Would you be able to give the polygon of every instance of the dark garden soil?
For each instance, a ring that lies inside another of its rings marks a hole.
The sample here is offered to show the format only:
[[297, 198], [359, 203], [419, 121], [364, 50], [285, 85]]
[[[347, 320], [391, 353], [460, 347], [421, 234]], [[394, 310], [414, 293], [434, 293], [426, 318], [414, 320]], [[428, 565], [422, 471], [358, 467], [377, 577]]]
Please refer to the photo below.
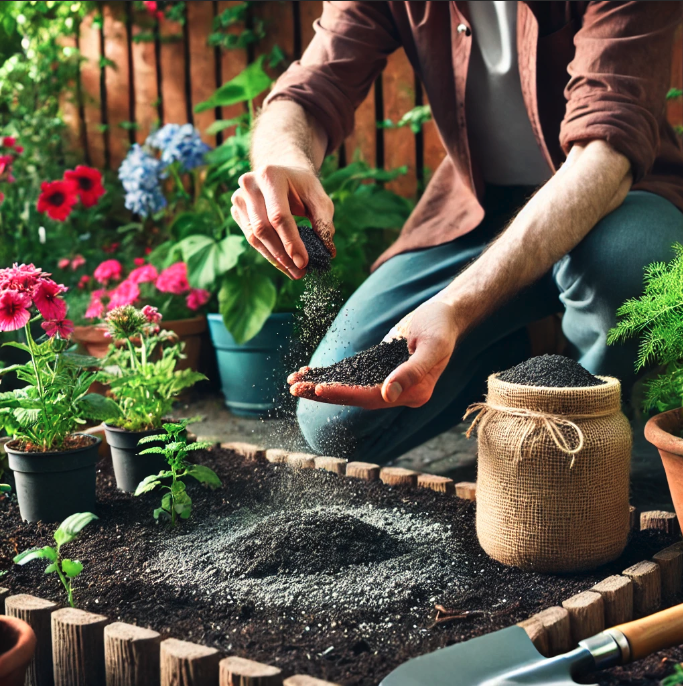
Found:
[[[280, 666], [286, 674], [305, 673], [343, 684], [374, 684], [408, 658], [510, 625], [555, 604], [669, 545], [673, 540], [656, 531], [635, 534], [621, 560], [589, 575], [558, 576], [525, 573], [490, 561], [478, 545], [474, 529], [474, 503], [426, 491], [408, 491], [346, 478], [318, 470], [291, 471], [287, 466], [246, 462], [228, 451], [197, 452], [197, 461], [215, 469], [225, 485], [215, 492], [192, 484], [188, 490], [194, 502], [192, 518], [172, 532], [154, 522], [151, 511], [159, 505], [157, 493], [137, 498], [116, 491], [110, 462], [102, 461], [98, 475], [99, 519], [85, 528], [80, 539], [64, 548], [64, 553], [83, 562], [86, 568], [74, 585], [79, 607], [151, 628], [175, 637], [215, 646], [222, 651]], [[0, 569], [10, 569], [1, 582], [15, 593], [25, 592], [63, 602], [56, 577], [44, 575], [40, 560], [20, 567], [11, 565], [12, 556], [30, 546], [50, 544], [54, 526], [21, 523], [16, 502], [0, 502]], [[666, 651], [632, 668], [609, 671], [598, 683], [653, 685], [673, 668], [663, 658], [683, 659], [682, 649]], [[470, 612], [467, 619], [435, 625], [435, 604]]]
[[392, 371], [409, 359], [408, 341], [402, 337], [381, 343], [327, 367], [315, 367], [309, 368], [300, 381], [315, 383], [337, 383], [345, 385], [370, 386], [382, 384]]
[[498, 379], [506, 382], [539, 387], [588, 387], [600, 385], [604, 385], [605, 381], [593, 375], [577, 362], [570, 358], [561, 355], [551, 354], [533, 357], [499, 374]]

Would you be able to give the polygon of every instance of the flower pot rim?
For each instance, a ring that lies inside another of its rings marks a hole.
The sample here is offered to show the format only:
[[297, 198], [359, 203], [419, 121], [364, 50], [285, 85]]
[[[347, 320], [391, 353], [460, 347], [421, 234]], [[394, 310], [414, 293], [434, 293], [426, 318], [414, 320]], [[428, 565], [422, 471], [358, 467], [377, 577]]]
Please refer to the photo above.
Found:
[[[110, 431], [131, 434], [139, 434], [143, 435], [150, 434], [163, 431], [163, 425], [157, 428], [153, 428], [139, 431], [133, 431], [124, 428], [111, 425], [105, 422], [103, 422], [105, 429]], [[173, 420], [168, 419], [164, 419], [162, 423], [169, 423]]]
[[670, 432], [677, 424], [679, 428], [683, 425], [683, 408], [675, 408], [675, 409], [660, 413], [650, 418], [645, 425], [644, 433], [647, 440], [661, 450], [674, 454], [683, 455], [683, 438], [674, 435]]
[[81, 435], [86, 436], [92, 440], [90, 444], [76, 448], [64, 450], [52, 451], [28, 451], [20, 450], [11, 446], [15, 439], [13, 439], [4, 444], [5, 451], [19, 455], [36, 456], [52, 456], [57, 455], [72, 454], [92, 449], [95, 446], [99, 446], [102, 440], [98, 435], [88, 434], [81, 432], [75, 432], [70, 435]]
[[18, 635], [16, 644], [7, 652], [0, 654], [0, 678], [8, 675], [30, 662], [36, 647], [36, 637], [34, 631], [28, 623], [21, 619], [9, 616], [0, 616], [0, 624], [8, 625], [14, 629]]

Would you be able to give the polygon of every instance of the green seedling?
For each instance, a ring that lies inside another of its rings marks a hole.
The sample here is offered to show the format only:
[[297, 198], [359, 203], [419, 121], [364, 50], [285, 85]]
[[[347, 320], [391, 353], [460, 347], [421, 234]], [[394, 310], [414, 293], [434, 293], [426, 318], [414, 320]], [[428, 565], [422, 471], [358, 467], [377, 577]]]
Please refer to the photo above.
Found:
[[679, 686], [683, 684], [683, 665], [679, 664], [674, 666], [674, 673], [664, 679], [660, 682], [660, 686]]
[[[139, 440], [140, 445], [148, 443], [164, 441], [164, 447], [154, 446], [141, 451], [140, 454], [163, 454], [169, 465], [169, 469], [147, 477], [139, 484], [135, 492], [136, 497], [160, 487], [168, 491], [162, 496], [161, 507], [154, 510], [154, 517], [157, 521], [160, 517], [168, 518], [172, 527], [177, 526], [177, 519], [188, 519], [191, 515], [192, 501], [186, 490], [186, 486], [183, 481], [184, 477], [189, 476], [213, 488], [223, 485], [218, 476], [208, 467], [186, 463], [186, 457], [189, 452], [212, 447], [209, 442], [196, 442], [188, 445], [184, 436], [186, 426], [197, 419], [193, 418], [176, 423], [169, 423], [162, 425], [167, 434], [146, 436]], [[166, 479], [171, 479], [170, 485], [161, 482]]]
[[99, 518], [92, 513], [87, 512], [73, 514], [63, 521], [54, 533], [54, 539], [57, 547], [48, 546], [32, 548], [21, 553], [14, 558], [14, 563], [21, 565], [35, 559], [47, 559], [49, 563], [45, 570], [45, 574], [57, 573], [62, 584], [67, 594], [69, 605], [75, 607], [73, 596], [72, 582], [83, 570], [83, 565], [80, 561], [61, 557], [61, 547], [75, 540], [82, 529], [93, 520]]

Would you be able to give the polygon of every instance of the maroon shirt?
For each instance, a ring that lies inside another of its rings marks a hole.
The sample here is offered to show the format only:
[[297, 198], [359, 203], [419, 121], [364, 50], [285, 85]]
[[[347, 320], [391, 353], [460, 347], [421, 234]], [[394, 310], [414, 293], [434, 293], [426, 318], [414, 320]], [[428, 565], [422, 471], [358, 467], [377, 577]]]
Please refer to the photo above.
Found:
[[[573, 143], [601, 139], [631, 160], [635, 188], [663, 196], [683, 211], [683, 148], [667, 119], [665, 97], [669, 87], [674, 32], [683, 15], [682, 2], [578, 2], [538, 1], [518, 3], [517, 46], [522, 92], [531, 125], [541, 151], [554, 171], [561, 165]], [[315, 24], [316, 35], [302, 57], [282, 75], [266, 102], [282, 98], [295, 101], [319, 121], [329, 137], [328, 151], [335, 150], [354, 128], [354, 111], [361, 103], [392, 52], [402, 46], [425, 88], [447, 154], [396, 241], [379, 259], [375, 266], [401, 252], [445, 243], [476, 228], [485, 216], [480, 200], [483, 184], [469, 149], [465, 108], [467, 73], [472, 40], [466, 2], [325, 2], [322, 16]]]

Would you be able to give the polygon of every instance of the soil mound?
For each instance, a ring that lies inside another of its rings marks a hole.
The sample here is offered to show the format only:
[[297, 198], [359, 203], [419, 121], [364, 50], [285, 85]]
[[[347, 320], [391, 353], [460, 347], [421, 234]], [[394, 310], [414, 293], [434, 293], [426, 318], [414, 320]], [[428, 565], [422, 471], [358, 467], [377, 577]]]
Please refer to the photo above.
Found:
[[310, 368], [304, 376], [302, 381], [317, 383], [339, 383], [344, 385], [361, 386], [372, 386], [382, 384], [391, 372], [410, 358], [407, 340], [399, 337], [388, 342], [382, 342], [375, 346], [327, 367]]
[[578, 363], [570, 358], [560, 355], [545, 355], [533, 357], [499, 374], [498, 379], [506, 382], [539, 387], [588, 387], [602, 385], [606, 382], [594, 376]]
[[314, 271], [321, 272], [329, 271], [331, 266], [331, 256], [324, 244], [311, 227], [303, 226], [298, 226], [299, 232], [309, 257], [307, 268]]
[[279, 512], [262, 520], [232, 544], [236, 552], [232, 571], [236, 574], [254, 578], [260, 578], [282, 574], [301, 574], [334, 573], [344, 567], [384, 561], [402, 554], [405, 550], [404, 544], [379, 528], [347, 514], [317, 510], [305, 512]]

